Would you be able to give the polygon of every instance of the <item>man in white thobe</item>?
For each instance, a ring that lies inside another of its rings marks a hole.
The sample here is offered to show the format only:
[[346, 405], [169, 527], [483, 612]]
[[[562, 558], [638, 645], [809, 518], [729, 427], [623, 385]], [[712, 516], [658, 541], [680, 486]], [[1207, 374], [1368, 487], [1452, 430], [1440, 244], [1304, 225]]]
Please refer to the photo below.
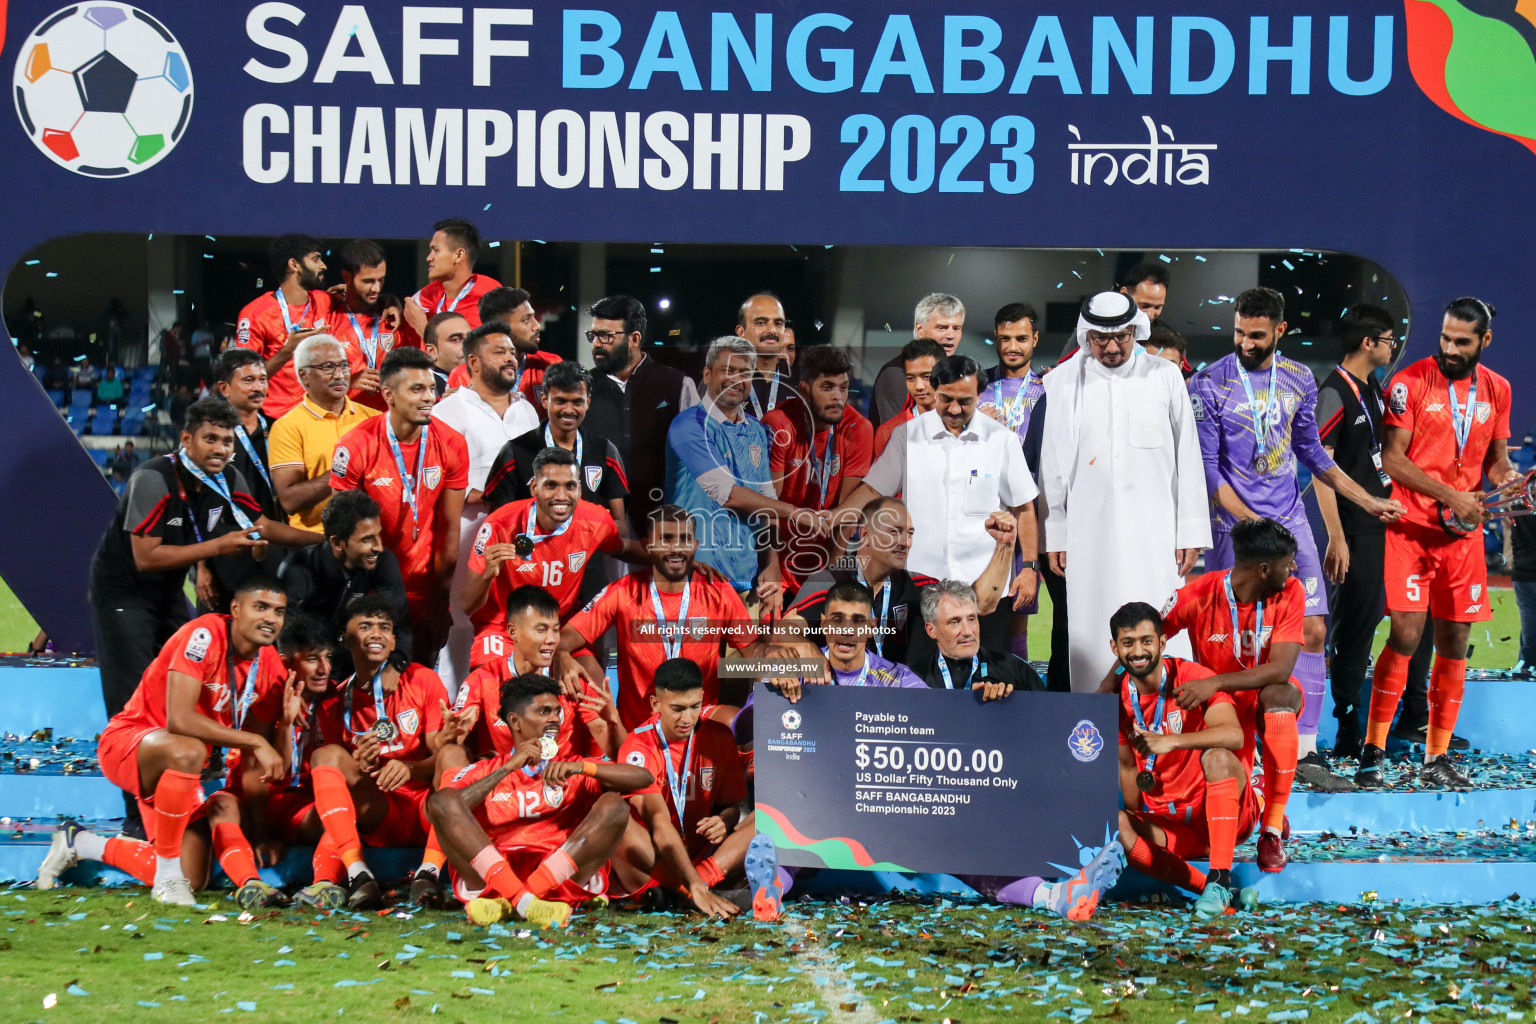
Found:
[[[1041, 486], [1047, 505], [1045, 532], [1050, 569], [1065, 576], [1069, 615], [1070, 679], [1073, 692], [1094, 692], [1114, 665], [1108, 625], [1112, 612], [1131, 600], [1162, 607], [1211, 541], [1208, 503], [1192, 408], [1181, 372], [1172, 362], [1150, 356], [1136, 343], [1150, 336], [1148, 319], [1125, 294], [1107, 291], [1085, 300], [1078, 324], [1079, 351], [1045, 377], [1046, 411], [1041, 458]], [[1182, 653], [1169, 646], [1170, 655], [1190, 657], [1186, 639]]]

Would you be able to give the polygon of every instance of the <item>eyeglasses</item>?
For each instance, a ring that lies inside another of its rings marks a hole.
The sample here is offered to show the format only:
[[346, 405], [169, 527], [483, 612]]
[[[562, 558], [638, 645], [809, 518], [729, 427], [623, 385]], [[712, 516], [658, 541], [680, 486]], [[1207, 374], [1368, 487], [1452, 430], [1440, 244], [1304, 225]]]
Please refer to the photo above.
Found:
[[1394, 350], [1399, 344], [1399, 339], [1389, 336], [1381, 336], [1368, 339], [1375, 343], [1385, 345]]
[[348, 362], [327, 362], [325, 363], [314, 363], [309, 365], [306, 369], [317, 371], [326, 376], [336, 376], [345, 373], [350, 370]]
[[600, 341], [606, 344], [622, 338], [625, 336], [624, 332], [616, 331], [597, 331], [589, 330], [585, 332], [585, 336], [589, 343]]

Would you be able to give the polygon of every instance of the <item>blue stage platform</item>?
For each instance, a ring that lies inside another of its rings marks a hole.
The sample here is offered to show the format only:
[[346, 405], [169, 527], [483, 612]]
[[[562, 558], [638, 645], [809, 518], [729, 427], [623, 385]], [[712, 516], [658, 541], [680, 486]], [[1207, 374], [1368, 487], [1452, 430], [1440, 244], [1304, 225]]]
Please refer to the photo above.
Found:
[[[1289, 806], [1297, 857], [1281, 875], [1261, 875], [1252, 861], [1252, 845], [1240, 850], [1236, 874], [1242, 885], [1255, 885], [1265, 901], [1295, 900], [1356, 901], [1368, 892], [1383, 900], [1488, 902], [1516, 894], [1536, 895], [1536, 840], [1487, 844], [1458, 855], [1458, 836], [1536, 821], [1536, 757], [1527, 757], [1534, 744], [1529, 724], [1536, 716], [1536, 682], [1469, 680], [1458, 731], [1499, 767], [1484, 774], [1502, 786], [1461, 794], [1421, 791], [1326, 794], [1297, 790]], [[105, 724], [96, 669], [73, 667], [30, 668], [0, 667], [0, 733], [7, 734], [0, 778], [0, 878], [24, 881], [32, 878], [57, 815], [63, 813], [113, 826], [122, 809], [121, 795], [98, 773], [91, 757], [95, 736]], [[822, 871], [799, 882], [802, 889], [957, 891], [968, 891], [961, 881], [946, 875], [918, 876]], [[383, 878], [403, 878], [419, 861], [419, 850], [369, 850], [368, 859]], [[309, 849], [294, 848], [276, 868], [262, 872], [272, 883], [293, 886], [309, 881]], [[1389, 832], [1402, 838], [1390, 853], [1351, 851], [1347, 838], [1352, 826], [1378, 838]], [[1140, 898], [1160, 890], [1141, 875], [1129, 871], [1112, 897]], [[81, 884], [126, 884], [130, 878], [93, 864], [70, 879]], [[1309, 841], [1336, 833], [1347, 841], [1307, 853]], [[1331, 743], [1332, 707], [1324, 707], [1322, 741]], [[1475, 778], [1480, 757], [1471, 756], [1467, 765]], [[47, 739], [31, 740], [39, 730], [52, 730]]]

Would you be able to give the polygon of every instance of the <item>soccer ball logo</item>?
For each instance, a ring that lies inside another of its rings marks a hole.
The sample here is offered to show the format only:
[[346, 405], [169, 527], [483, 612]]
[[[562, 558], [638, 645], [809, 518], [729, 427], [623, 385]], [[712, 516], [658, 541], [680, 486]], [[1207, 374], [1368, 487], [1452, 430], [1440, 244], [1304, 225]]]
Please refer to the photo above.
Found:
[[156, 164], [170, 152], [186, 129], [192, 109], [193, 85], [186, 55], [178, 41], [158, 20], [130, 5], [112, 0], [90, 0], [58, 12], [43, 21], [21, 45], [13, 78], [18, 116], [31, 139], [53, 162], [72, 171], [92, 177], [122, 177], [138, 173]]

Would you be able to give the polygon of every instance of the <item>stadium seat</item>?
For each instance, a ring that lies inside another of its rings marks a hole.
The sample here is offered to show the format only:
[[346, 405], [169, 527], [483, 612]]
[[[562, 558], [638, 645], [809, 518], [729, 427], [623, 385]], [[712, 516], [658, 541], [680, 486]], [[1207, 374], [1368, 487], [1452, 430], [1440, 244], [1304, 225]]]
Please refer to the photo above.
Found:
[[105, 449], [87, 449], [93, 461], [99, 466], [105, 467], [111, 459], [111, 452]]
[[47, 393], [50, 399], [56, 407], [62, 409], [66, 407], [67, 402], [65, 392], [61, 389], [49, 389]]
[[91, 422], [91, 435], [96, 436], [104, 436], [113, 434], [116, 428], [117, 414], [115, 406], [100, 406]]
[[145, 419], [141, 413], [131, 412], [124, 417], [118, 429], [121, 435], [132, 437], [141, 436]]

